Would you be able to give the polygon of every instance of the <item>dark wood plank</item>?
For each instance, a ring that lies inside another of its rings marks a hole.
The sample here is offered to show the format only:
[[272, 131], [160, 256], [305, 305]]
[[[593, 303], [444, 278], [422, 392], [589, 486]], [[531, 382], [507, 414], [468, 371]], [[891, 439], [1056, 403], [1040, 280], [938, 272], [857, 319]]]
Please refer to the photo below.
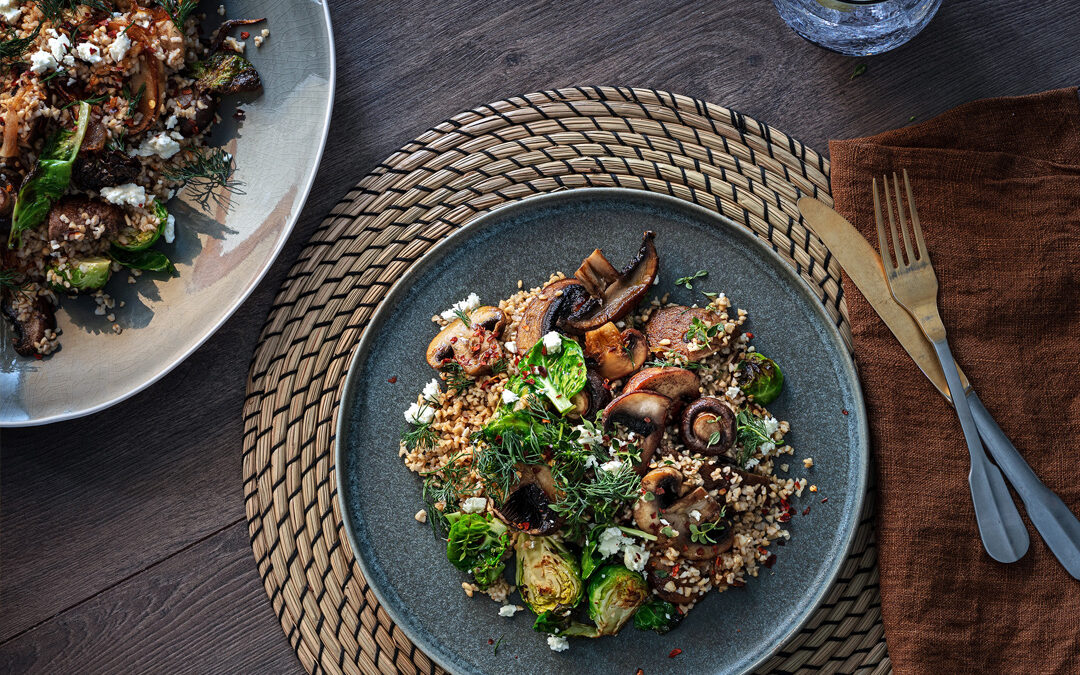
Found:
[[[791, 33], [767, 2], [600, 3], [590, 0], [538, 3], [404, 0], [392, 3], [340, 2], [333, 5], [339, 63], [338, 98], [324, 163], [307, 208], [282, 256], [250, 299], [212, 340], [162, 381], [136, 397], [96, 416], [44, 428], [3, 432], [0, 519], [4, 542], [0, 554], [0, 640], [50, 654], [62, 635], [69, 650], [94, 637], [58, 629], [68, 609], [103, 593], [116, 593], [118, 613], [148, 614], [138, 649], [159, 653], [184, 651], [171, 631], [178, 615], [169, 608], [148, 610], [127, 587], [141, 588], [157, 562], [243, 517], [240, 468], [241, 410], [247, 366], [265, 316], [288, 268], [329, 207], [371, 167], [406, 141], [448, 116], [482, 103], [533, 90], [585, 84], [634, 85], [670, 90], [717, 102], [772, 124], [825, 152], [827, 139], [866, 135], [928, 117], [976, 97], [1027, 93], [1080, 83], [1080, 16], [1070, 0], [1029, 3], [948, 2], [924, 33], [892, 54], [854, 60], [810, 46]], [[236, 570], [231, 584], [260, 588], [250, 553], [233, 560], [206, 558], [206, 578], [223, 577], [192, 592], [227, 594], [233, 604], [204, 601], [186, 611], [189, 623], [210, 625], [262, 613], [250, 630], [237, 632], [227, 647], [241, 653], [281, 637], [268, 602], [260, 590], [242, 598], [231, 594], [225, 570]], [[849, 79], [856, 62], [869, 65], [864, 76]], [[290, 654], [282, 637], [276, 659]]]

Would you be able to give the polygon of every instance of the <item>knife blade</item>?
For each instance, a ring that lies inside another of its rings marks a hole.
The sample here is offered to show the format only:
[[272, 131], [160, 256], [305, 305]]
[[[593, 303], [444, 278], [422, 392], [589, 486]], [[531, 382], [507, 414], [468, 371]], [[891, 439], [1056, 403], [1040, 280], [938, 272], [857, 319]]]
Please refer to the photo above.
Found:
[[[951, 402], [951, 398], [944, 374], [933, 348], [915, 321], [901, 305], [895, 301], [888, 286], [880, 256], [860, 233], [845, 219], [835, 211], [816, 199], [805, 197], [798, 200], [798, 207], [809, 227], [823, 242], [866, 299], [917, 365], [939, 392]], [[970, 386], [967, 376], [958, 367], [965, 392]]]

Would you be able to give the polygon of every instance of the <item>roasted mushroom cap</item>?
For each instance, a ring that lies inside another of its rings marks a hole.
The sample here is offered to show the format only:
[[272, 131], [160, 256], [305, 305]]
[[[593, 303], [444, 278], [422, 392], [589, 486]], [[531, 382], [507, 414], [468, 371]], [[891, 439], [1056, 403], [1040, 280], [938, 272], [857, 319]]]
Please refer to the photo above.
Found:
[[561, 523], [559, 516], [549, 507], [557, 498], [553, 479], [548, 466], [541, 464], [536, 465], [518, 465], [519, 480], [517, 485], [503, 504], [494, 510], [495, 515], [509, 526], [532, 535], [548, 535], [556, 531]]
[[549, 284], [527, 304], [521, 319], [518, 324], [515, 340], [518, 354], [523, 354], [550, 331], [560, 331], [566, 327], [565, 320], [578, 307], [590, 299], [582, 284], [573, 279], [562, 279]]
[[579, 393], [574, 395], [571, 400], [575, 405], [575, 414], [591, 421], [611, 400], [611, 393], [603, 378], [590, 368], [587, 372], [587, 379], [585, 388]]
[[[674, 547], [682, 553], [683, 557], [694, 560], [708, 560], [731, 547], [733, 529], [720, 504], [701, 487], [694, 488], [682, 497], [677, 496], [683, 485], [683, 475], [673, 467], [667, 466], [651, 470], [642, 480], [643, 494], [634, 505], [633, 513], [638, 529], [657, 535], [657, 546]], [[691, 525], [699, 531], [696, 540]]]
[[723, 348], [729, 338], [722, 327], [706, 342], [693, 336], [687, 337], [695, 318], [707, 326], [717, 326], [723, 323], [721, 316], [707, 309], [674, 306], [660, 309], [653, 314], [645, 327], [645, 331], [650, 352], [658, 354], [676, 353], [691, 362], [699, 361]]
[[710, 456], [721, 455], [731, 448], [736, 438], [737, 426], [734, 413], [720, 398], [706, 396], [700, 398], [687, 406], [682, 415], [680, 430], [681, 437], [690, 451]]
[[641, 459], [637, 468], [640, 474], [646, 472], [650, 462], [663, 437], [664, 429], [672, 403], [670, 398], [657, 393], [646, 391], [635, 391], [618, 396], [608, 404], [603, 413], [603, 427], [608, 430], [616, 424], [622, 424], [641, 438], [636, 443], [641, 452]]
[[459, 318], [447, 324], [431, 342], [427, 350], [426, 357], [428, 364], [438, 370], [454, 363], [460, 366], [465, 374], [474, 377], [489, 373], [493, 364], [504, 356], [499, 338], [507, 322], [505, 315], [498, 307], [482, 306], [471, 311], [468, 315], [469, 320], [468, 325]]
[[3, 288], [3, 296], [0, 302], [0, 311], [11, 320], [14, 331], [12, 343], [16, 352], [23, 356], [32, 356], [38, 353], [37, 345], [44, 339], [47, 330], [56, 330], [55, 307], [40, 297], [32, 297], [27, 294]]
[[643, 390], [654, 391], [672, 399], [676, 409], [697, 398], [700, 392], [700, 381], [698, 377], [693, 371], [676, 367], [650, 367], [639, 371], [625, 383], [624, 392]]
[[109, 240], [114, 238], [125, 221], [123, 211], [113, 204], [80, 196], [68, 196], [57, 201], [48, 212], [47, 219], [49, 239], [56, 241], [63, 241], [71, 239], [87, 242], [100, 239]]
[[653, 241], [656, 233], [649, 231], [644, 233], [642, 244], [635, 258], [620, 272], [613, 274], [614, 268], [598, 248], [588, 257], [574, 275], [592, 296], [593, 301], [582, 305], [571, 314], [567, 322], [568, 326], [582, 332], [594, 330], [605, 323], [618, 320], [630, 313], [644, 297], [656, 277], [659, 261]]
[[598, 329], [585, 333], [584, 355], [597, 363], [597, 370], [601, 376], [609, 380], [620, 379], [634, 372], [644, 363], [648, 353], [645, 337], [641, 332], [634, 329], [626, 329], [620, 332], [614, 323], [607, 322]]

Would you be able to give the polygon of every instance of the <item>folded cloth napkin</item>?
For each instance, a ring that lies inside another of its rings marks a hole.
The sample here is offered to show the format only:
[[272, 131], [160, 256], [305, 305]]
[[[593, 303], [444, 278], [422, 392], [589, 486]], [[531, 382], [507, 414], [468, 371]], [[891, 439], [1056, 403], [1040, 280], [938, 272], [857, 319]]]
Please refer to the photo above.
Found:
[[[836, 208], [876, 245], [871, 178], [907, 168], [925, 237], [940, 284], [939, 305], [954, 353], [987, 407], [1036, 473], [1076, 513], [1080, 513], [1080, 101], [1075, 88], [1028, 96], [974, 101], [923, 123], [867, 138], [831, 142], [831, 182]], [[849, 279], [844, 284], [860, 374], [869, 414], [878, 490], [878, 541], [883, 624], [892, 664], [897, 673], [1080, 673], [1080, 581], [1070, 578], [1029, 523], [1031, 546], [1024, 558], [1011, 566], [994, 562], [981, 547], [967, 481], [969, 457], [956, 414], [922, 375]]]

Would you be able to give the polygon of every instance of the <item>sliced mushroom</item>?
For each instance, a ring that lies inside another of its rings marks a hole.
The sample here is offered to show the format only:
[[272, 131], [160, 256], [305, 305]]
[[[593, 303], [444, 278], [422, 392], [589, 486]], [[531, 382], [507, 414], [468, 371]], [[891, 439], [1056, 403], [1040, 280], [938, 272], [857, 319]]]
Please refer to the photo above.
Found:
[[736, 439], [737, 427], [735, 416], [731, 408], [719, 398], [707, 396], [700, 398], [687, 406], [682, 415], [680, 430], [681, 437], [690, 451], [709, 456], [721, 455], [731, 448]]
[[703, 481], [703, 487], [709, 492], [722, 488], [726, 488], [734, 484], [736, 476], [741, 477], [741, 486], [769, 486], [773, 481], [769, 477], [739, 468], [727, 463], [727, 458], [717, 456], [702, 464], [699, 470], [699, 474]]
[[532, 535], [548, 535], [556, 531], [561, 524], [561, 518], [549, 507], [557, 498], [554, 480], [547, 465], [518, 465], [519, 480], [516, 486], [511, 490], [510, 495], [502, 505], [494, 509], [495, 515], [507, 524], [516, 529]]
[[12, 343], [16, 352], [23, 356], [33, 356], [38, 353], [37, 345], [44, 339], [47, 330], [56, 330], [55, 307], [40, 297], [31, 298], [28, 294], [4, 289], [2, 301], [0, 301], [0, 311], [9, 318], [14, 329]]
[[637, 468], [640, 474], [647, 471], [650, 462], [663, 437], [664, 430], [672, 403], [671, 399], [658, 393], [646, 391], [635, 391], [618, 396], [608, 404], [603, 413], [603, 427], [610, 430], [615, 424], [622, 424], [641, 438], [636, 443], [641, 452], [641, 459]]
[[[657, 536], [656, 547], [674, 547], [686, 558], [694, 560], [710, 560], [729, 548], [733, 540], [733, 527], [722, 506], [701, 487], [695, 487], [682, 497], [677, 496], [683, 487], [683, 476], [676, 468], [668, 466], [651, 470], [642, 480], [643, 493], [633, 507], [633, 514], [638, 528]], [[691, 525], [700, 532], [696, 537]]]
[[482, 306], [471, 311], [468, 315], [468, 325], [459, 318], [446, 325], [430, 343], [426, 355], [427, 362], [434, 368], [440, 370], [453, 363], [459, 365], [465, 374], [474, 377], [489, 373], [493, 364], [504, 356], [499, 338], [507, 322], [505, 314], [498, 307]]
[[671, 398], [674, 404], [673, 412], [697, 398], [700, 392], [700, 381], [698, 377], [693, 371], [676, 367], [650, 367], [639, 371], [625, 383], [623, 392], [643, 390], [652, 391]]
[[614, 323], [607, 322], [598, 329], [585, 333], [584, 355], [596, 362], [599, 374], [610, 381], [620, 379], [632, 373], [643, 365], [648, 353], [645, 337], [641, 332], [635, 329], [626, 329], [620, 332]]
[[575, 405], [575, 413], [580, 417], [591, 420], [611, 401], [611, 393], [603, 378], [598, 375], [594, 370], [590, 369], [587, 372], [587, 380], [585, 388], [579, 393], [574, 395], [571, 400]]
[[588, 295], [582, 285], [574, 279], [561, 279], [546, 286], [527, 305], [518, 326], [515, 338], [517, 354], [523, 354], [549, 332], [565, 328], [565, 319], [581, 304], [588, 300]]
[[[672, 561], [661, 555], [652, 555], [646, 565], [646, 578], [650, 587], [658, 597], [674, 604], [687, 604], [698, 600], [707, 593], [708, 587], [699, 585], [699, 580], [709, 576], [710, 564], [706, 562], [692, 562], [681, 559]], [[698, 577], [682, 576], [682, 572], [691, 566], [697, 568], [700, 573]]]
[[641, 301], [653, 283], [657, 273], [659, 261], [653, 241], [656, 233], [649, 231], [644, 233], [642, 244], [636, 256], [623, 270], [613, 277], [611, 273], [614, 269], [598, 248], [583, 263], [575, 275], [593, 297], [594, 302], [584, 303], [569, 317], [567, 324], [574, 329], [584, 332], [597, 329], [605, 323], [618, 320], [630, 313]]
[[672, 352], [684, 357], [691, 362], [699, 361], [721, 349], [726, 342], [727, 335], [722, 327], [717, 332], [707, 343], [699, 339], [688, 339], [688, 334], [695, 318], [707, 326], [717, 326], [723, 323], [721, 316], [707, 309], [676, 306], [659, 309], [653, 314], [645, 327], [645, 331], [650, 351], [657, 354], [665, 354]]

